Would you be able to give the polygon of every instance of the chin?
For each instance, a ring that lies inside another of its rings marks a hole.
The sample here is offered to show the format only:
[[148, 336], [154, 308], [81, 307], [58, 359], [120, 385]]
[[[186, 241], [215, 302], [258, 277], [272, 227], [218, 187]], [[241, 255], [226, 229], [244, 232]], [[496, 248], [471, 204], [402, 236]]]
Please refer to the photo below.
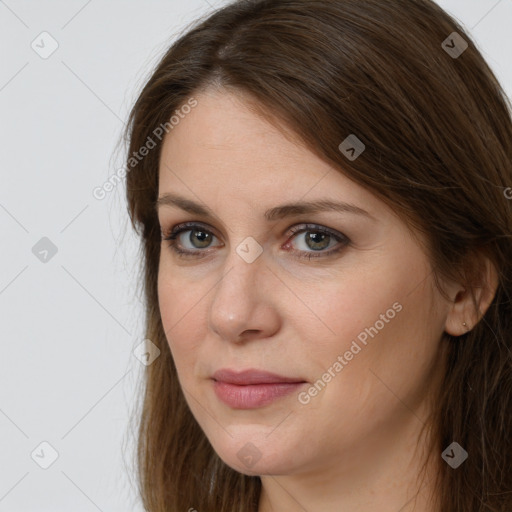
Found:
[[224, 463], [236, 471], [248, 476], [258, 476], [271, 475], [275, 476], [280, 475], [292, 473], [292, 469], [289, 464], [285, 464], [282, 460], [271, 459], [260, 459], [254, 466], [250, 467], [247, 466], [238, 459], [237, 454], [229, 454], [227, 458], [221, 457]]
[[292, 473], [299, 463], [293, 455], [293, 448], [284, 446], [281, 442], [277, 444], [271, 440], [263, 437], [246, 434], [247, 435], [234, 436], [234, 438], [227, 437], [220, 443], [212, 443], [213, 448], [224, 463], [236, 471], [249, 476], [264, 475], [279, 475]]

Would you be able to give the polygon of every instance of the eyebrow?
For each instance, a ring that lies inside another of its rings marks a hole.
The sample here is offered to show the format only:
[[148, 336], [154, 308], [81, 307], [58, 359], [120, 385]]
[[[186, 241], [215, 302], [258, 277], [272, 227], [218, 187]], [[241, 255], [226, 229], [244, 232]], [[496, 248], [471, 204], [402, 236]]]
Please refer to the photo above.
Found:
[[[264, 216], [267, 221], [275, 221], [286, 217], [295, 216], [303, 214], [310, 214], [327, 211], [331, 211], [361, 215], [376, 220], [375, 217], [365, 210], [355, 205], [344, 202], [338, 202], [327, 199], [323, 199], [310, 202], [298, 202], [290, 203], [271, 208], [265, 212]], [[165, 193], [156, 200], [155, 205], [157, 210], [163, 206], [177, 207], [192, 214], [207, 217], [215, 218], [214, 213], [205, 205], [200, 204], [181, 196], [170, 193]]]

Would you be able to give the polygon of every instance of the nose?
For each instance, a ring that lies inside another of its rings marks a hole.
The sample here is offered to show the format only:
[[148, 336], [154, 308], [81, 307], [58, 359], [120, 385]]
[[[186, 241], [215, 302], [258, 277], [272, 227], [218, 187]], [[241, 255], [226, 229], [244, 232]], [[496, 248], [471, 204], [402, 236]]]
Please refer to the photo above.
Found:
[[224, 267], [225, 271], [213, 291], [209, 315], [210, 329], [217, 334], [220, 338], [233, 343], [239, 343], [253, 339], [270, 337], [278, 331], [280, 324], [279, 314], [277, 308], [277, 297], [275, 292], [278, 281], [267, 266], [262, 253], [254, 262], [249, 263], [239, 256], [234, 247]]

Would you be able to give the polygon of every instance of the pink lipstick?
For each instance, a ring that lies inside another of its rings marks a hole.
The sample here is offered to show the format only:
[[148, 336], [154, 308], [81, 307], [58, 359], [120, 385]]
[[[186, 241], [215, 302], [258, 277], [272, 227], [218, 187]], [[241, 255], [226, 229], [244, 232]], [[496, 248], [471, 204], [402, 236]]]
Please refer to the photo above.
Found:
[[227, 369], [221, 369], [212, 375], [214, 390], [218, 398], [227, 405], [235, 409], [251, 409], [261, 407], [271, 403], [281, 397], [288, 395], [299, 388], [307, 382], [299, 378], [291, 378], [264, 371], [251, 369], [238, 372]]

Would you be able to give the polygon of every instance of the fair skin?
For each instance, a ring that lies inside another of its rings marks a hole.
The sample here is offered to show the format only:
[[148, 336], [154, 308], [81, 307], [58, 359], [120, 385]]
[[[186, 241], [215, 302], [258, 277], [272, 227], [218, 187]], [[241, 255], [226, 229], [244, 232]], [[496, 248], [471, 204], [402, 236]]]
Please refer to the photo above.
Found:
[[[221, 460], [241, 473], [261, 476], [263, 487], [258, 511], [321, 511], [435, 512], [428, 502], [431, 478], [442, 459], [436, 454], [421, 487], [416, 480], [423, 462], [424, 438], [418, 435], [429, 413], [429, 398], [442, 372], [442, 331], [457, 335], [476, 323], [460, 286], [451, 282], [446, 288], [453, 301], [446, 301], [435, 288], [429, 260], [406, 226], [382, 201], [249, 110], [238, 96], [213, 89], [195, 96], [199, 103], [164, 139], [159, 172], [159, 197], [170, 192], [211, 209], [213, 217], [190, 213], [170, 203], [158, 207], [159, 221], [164, 234], [182, 222], [198, 222], [200, 226], [181, 233], [176, 241], [200, 257], [181, 257], [163, 240], [158, 278], [158, 293], [163, 325], [188, 405]], [[221, 368], [265, 370], [306, 381], [298, 390], [265, 406], [245, 410], [231, 407], [219, 400], [213, 389], [212, 373]], [[263, 213], [281, 204], [324, 199], [353, 204], [369, 213], [325, 211], [267, 220]], [[251, 236], [263, 250], [251, 264], [237, 253], [237, 246]], [[344, 356], [364, 330], [377, 325], [377, 331], [353, 358]], [[260, 457], [250, 468], [236, 455], [249, 442], [256, 447]], [[319, 393], [307, 393], [330, 367], [331, 379]], [[318, 228], [326, 229], [341, 237], [321, 238]], [[297, 255], [322, 255], [337, 247], [342, 250], [310, 260]], [[290, 234], [290, 227], [313, 224], [300, 233]], [[332, 369], [340, 354], [344, 362], [341, 372]], [[318, 242], [307, 244], [309, 233]], [[343, 245], [343, 235], [351, 241]]]

